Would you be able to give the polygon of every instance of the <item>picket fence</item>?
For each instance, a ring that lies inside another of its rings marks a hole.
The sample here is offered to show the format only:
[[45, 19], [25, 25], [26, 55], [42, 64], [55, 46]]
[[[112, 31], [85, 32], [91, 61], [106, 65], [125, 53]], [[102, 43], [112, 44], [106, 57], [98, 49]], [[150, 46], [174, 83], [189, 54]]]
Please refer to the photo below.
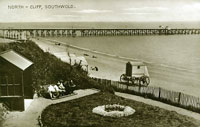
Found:
[[116, 91], [127, 92], [133, 94], [141, 95], [147, 97], [147, 98], [149, 97], [157, 100], [163, 102], [181, 107], [194, 111], [196, 111], [200, 113], [200, 98], [182, 93], [183, 92], [177, 92], [169, 90], [168, 90], [158, 87], [149, 86], [147, 87], [135, 85], [130, 85], [122, 83], [121, 83], [118, 81], [106, 80], [108, 79], [92, 78], [100, 84], [104, 84], [104, 85], [113, 87]]

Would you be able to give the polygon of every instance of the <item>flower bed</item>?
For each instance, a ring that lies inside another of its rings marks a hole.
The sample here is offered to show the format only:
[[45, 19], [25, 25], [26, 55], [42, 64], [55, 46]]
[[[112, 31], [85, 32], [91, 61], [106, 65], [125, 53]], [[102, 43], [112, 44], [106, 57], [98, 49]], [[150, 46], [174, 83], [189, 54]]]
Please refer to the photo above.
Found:
[[124, 106], [116, 104], [112, 104], [114, 105], [106, 105], [98, 106], [94, 108], [93, 108], [92, 112], [96, 114], [102, 115], [103, 116], [116, 117], [120, 117], [127, 116], [131, 115], [135, 113], [135, 110], [132, 108], [128, 106]]

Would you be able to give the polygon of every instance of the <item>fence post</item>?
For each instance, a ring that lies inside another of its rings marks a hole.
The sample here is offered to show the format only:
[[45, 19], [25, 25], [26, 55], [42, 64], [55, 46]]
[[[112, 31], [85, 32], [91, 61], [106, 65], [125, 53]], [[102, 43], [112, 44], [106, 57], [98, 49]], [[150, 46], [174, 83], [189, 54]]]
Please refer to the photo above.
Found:
[[99, 79], [98, 83], [99, 82], [101, 85], [102, 83], [102, 79]]
[[139, 85], [138, 90], [139, 94], [141, 91], [141, 85]]
[[180, 104], [181, 94], [181, 92], [179, 92], [178, 100], [178, 104]]
[[[2, 92], [1, 89], [1, 79], [2, 81], [1, 77], [0, 75], [0, 97]], [[3, 83], [2, 82], [2, 84], [3, 84]]]
[[104, 91], [105, 89], [105, 85], [106, 85], [103, 78], [102, 80], [101, 78], [100, 83], [101, 81], [101, 86], [103, 86]]
[[119, 89], [119, 82], [117, 82], [117, 89]]
[[159, 94], [158, 98], [160, 99], [161, 92], [161, 88], [159, 86]]

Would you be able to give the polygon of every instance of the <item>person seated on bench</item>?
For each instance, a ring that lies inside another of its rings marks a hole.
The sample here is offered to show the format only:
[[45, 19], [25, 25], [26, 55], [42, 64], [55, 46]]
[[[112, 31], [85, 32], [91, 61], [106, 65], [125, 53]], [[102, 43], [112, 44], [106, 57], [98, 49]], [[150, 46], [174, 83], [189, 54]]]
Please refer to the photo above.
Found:
[[49, 94], [51, 99], [54, 98], [54, 93], [57, 91], [53, 88], [55, 87], [51, 85], [50, 84], [48, 88], [48, 92]]
[[70, 93], [69, 90], [70, 90], [69, 85], [70, 81], [68, 80], [66, 81], [65, 81], [63, 85], [64, 85], [65, 89], [65, 94], [69, 94]]
[[62, 82], [63, 81], [58, 81], [57, 85], [58, 85], [59, 92], [60, 92], [63, 96], [65, 92], [65, 88]]
[[74, 91], [76, 86], [73, 81], [74, 80], [70, 80], [69, 85], [69, 87], [70, 91], [69, 89], [70, 94], [74, 92], [72, 91]]

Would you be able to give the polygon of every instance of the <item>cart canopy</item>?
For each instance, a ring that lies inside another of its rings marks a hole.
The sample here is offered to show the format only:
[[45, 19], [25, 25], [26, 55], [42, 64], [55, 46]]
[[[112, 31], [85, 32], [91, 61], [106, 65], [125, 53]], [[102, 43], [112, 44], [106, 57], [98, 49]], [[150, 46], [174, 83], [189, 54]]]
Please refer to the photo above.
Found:
[[143, 75], [149, 76], [148, 70], [146, 65], [142, 62], [128, 62], [126, 66], [126, 75], [128, 76], [141, 77]]

